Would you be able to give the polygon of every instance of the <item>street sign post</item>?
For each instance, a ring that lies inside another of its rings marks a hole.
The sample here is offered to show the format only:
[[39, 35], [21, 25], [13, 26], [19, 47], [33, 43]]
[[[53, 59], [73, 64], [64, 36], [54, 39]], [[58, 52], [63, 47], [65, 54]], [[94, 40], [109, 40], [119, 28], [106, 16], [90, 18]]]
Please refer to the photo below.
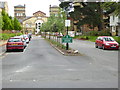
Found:
[[[66, 20], [65, 21], [65, 25], [67, 28], [67, 34], [64, 38], [63, 36], [62, 42], [65, 43], [66, 43], [66, 50], [69, 50], [69, 43], [73, 42], [72, 41], [72, 40], [68, 35], [68, 27], [70, 27], [70, 20]], [[67, 19], [68, 19], [68, 13], [67, 15]]]
[[70, 20], [65, 20], [65, 25], [66, 27], [70, 27]]
[[72, 43], [72, 37], [71, 37], [68, 35], [64, 36], [66, 37], [62, 37], [62, 43]]

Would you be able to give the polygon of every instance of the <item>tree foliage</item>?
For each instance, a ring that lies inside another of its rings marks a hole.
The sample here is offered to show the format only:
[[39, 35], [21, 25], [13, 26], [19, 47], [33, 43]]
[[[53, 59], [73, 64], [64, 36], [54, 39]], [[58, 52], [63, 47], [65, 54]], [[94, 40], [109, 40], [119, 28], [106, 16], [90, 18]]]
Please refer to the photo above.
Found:
[[2, 28], [3, 23], [2, 20], [2, 16], [0, 12], [0, 31]]
[[22, 28], [19, 22], [15, 17], [14, 20], [13, 24], [14, 22], [13, 26], [14, 24], [14, 30], [21, 30]]
[[[104, 24], [105, 20], [104, 22], [103, 17], [106, 13], [107, 15], [111, 13], [111, 12], [115, 12], [117, 16], [119, 13], [120, 15], [120, 3], [110, 2], [76, 2], [80, 4], [76, 6], [74, 6], [74, 11], [69, 13], [70, 14], [70, 18], [71, 17], [75, 20], [73, 21], [77, 21], [77, 25], [78, 29], [81, 25], [87, 24], [91, 27], [90, 28], [98, 27], [99, 32], [100, 30], [104, 30]], [[61, 2], [60, 7], [64, 9], [66, 9], [68, 6], [68, 8], [70, 7], [69, 4], [70, 3], [72, 2]], [[103, 12], [106, 10], [107, 10], [107, 13]]]
[[2, 30], [21, 30], [22, 29], [20, 24], [18, 20], [16, 18], [12, 19], [12, 17], [7, 14], [3, 9], [2, 12]]
[[60, 10], [60, 11], [57, 15], [56, 17], [56, 15], [52, 15], [49, 17], [47, 22], [45, 24], [44, 22], [41, 28], [42, 31], [49, 32], [62, 32], [65, 28], [65, 17], [66, 19], [65, 13]]
[[106, 10], [106, 11], [108, 14], [113, 13], [115, 13], [116, 16], [120, 15], [120, 2], [106, 2], [101, 5], [104, 10]]

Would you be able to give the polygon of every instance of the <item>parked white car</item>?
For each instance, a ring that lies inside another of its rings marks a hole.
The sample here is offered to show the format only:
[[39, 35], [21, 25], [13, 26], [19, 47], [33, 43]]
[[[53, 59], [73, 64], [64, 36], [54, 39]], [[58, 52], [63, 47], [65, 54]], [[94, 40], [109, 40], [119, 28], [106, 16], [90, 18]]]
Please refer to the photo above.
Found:
[[25, 40], [20, 36], [14, 36], [14, 38], [21, 38], [24, 44], [24, 49], [27, 45], [27, 44]]
[[24, 34], [25, 35], [20, 35], [25, 41], [28, 45], [29, 41], [28, 35]]

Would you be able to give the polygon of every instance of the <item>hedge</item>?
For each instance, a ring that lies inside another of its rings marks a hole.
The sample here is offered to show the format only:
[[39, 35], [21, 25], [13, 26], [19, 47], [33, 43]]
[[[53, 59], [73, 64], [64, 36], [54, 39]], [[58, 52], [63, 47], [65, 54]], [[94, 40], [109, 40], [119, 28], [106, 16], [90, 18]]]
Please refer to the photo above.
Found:
[[0, 33], [0, 40], [6, 40], [10, 38], [11, 37], [18, 36], [22, 34], [23, 33], [8, 33], [10, 34], [6, 33]]

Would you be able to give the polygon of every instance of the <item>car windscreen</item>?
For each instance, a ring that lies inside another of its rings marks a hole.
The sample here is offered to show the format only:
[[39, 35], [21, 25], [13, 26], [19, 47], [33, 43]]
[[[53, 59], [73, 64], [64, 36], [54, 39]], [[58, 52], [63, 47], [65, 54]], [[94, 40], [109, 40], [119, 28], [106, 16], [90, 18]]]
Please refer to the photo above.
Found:
[[105, 37], [104, 40], [107, 41], [115, 41], [113, 38], [109, 37]]
[[16, 39], [18, 38], [14, 39], [9, 39], [8, 42], [22, 42], [21, 39]]

